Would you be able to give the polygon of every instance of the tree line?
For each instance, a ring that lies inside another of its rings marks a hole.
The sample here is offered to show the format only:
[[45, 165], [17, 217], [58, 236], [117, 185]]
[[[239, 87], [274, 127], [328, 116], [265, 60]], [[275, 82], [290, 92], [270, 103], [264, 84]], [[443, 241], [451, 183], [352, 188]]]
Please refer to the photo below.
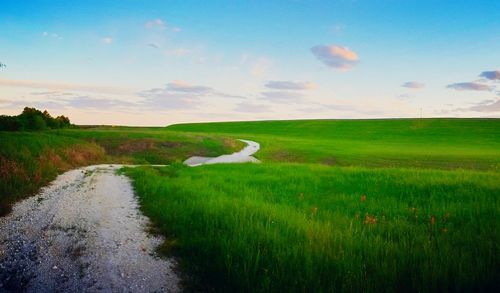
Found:
[[22, 113], [16, 116], [0, 115], [0, 131], [40, 131], [48, 129], [54, 129], [69, 128], [73, 126], [70, 121], [68, 117], [62, 115], [54, 118], [45, 110], [43, 112], [34, 108], [25, 107]]

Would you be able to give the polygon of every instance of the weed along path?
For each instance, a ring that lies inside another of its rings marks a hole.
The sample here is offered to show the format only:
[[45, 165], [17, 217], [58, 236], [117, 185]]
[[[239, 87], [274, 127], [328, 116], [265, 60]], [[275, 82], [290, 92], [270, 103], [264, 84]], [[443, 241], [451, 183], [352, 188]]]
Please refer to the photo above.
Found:
[[69, 171], [61, 175], [49, 186], [45, 188], [37, 195], [16, 204], [11, 214], [0, 219], [0, 292], [51, 292], [56, 291], [71, 292], [94, 291], [117, 292], [180, 292], [178, 277], [173, 270], [176, 261], [157, 257], [154, 249], [161, 243], [162, 239], [147, 233], [148, 219], [140, 214], [130, 181], [127, 177], [115, 173], [122, 165], [97, 165]]
[[[42, 189], [40, 193], [17, 203], [9, 215], [0, 219], [0, 292], [92, 292], [96, 291], [113, 292], [180, 292], [180, 278], [175, 274], [176, 261], [172, 258], [161, 258], [156, 255], [155, 248], [164, 240], [160, 237], [151, 235], [147, 231], [150, 220], [141, 214], [130, 180], [116, 172], [124, 165], [96, 165], [69, 171], [60, 175], [48, 186]], [[257, 142], [242, 140], [248, 145], [240, 152], [213, 158], [193, 157], [184, 162], [191, 166], [220, 163], [260, 162], [251, 156], [260, 149]]]
[[192, 167], [206, 164], [229, 163], [239, 163], [252, 162], [256, 163], [261, 162], [251, 155], [255, 154], [260, 148], [259, 143], [253, 141], [240, 139], [240, 140], [248, 145], [245, 148], [238, 152], [231, 154], [227, 155], [223, 155], [216, 157], [205, 157], [195, 156], [191, 157], [183, 163], [187, 165]]

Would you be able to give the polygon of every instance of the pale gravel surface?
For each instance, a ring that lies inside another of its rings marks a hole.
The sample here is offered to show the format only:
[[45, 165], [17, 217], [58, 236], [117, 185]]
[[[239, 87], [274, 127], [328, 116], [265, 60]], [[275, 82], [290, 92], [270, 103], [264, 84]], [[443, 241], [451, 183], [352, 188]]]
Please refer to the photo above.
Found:
[[261, 162], [251, 155], [255, 154], [260, 148], [259, 143], [253, 141], [240, 139], [240, 140], [248, 145], [244, 149], [238, 152], [232, 154], [226, 155], [222, 155], [218, 157], [203, 157], [197, 156], [191, 157], [184, 161], [184, 165], [185, 164], [192, 167], [202, 165], [208, 164], [231, 163], [240, 163], [251, 162], [256, 163]]
[[130, 181], [126, 176], [114, 174], [121, 165], [97, 165], [70, 171], [61, 175], [49, 186], [45, 188], [37, 195], [17, 203], [11, 214], [0, 219], [0, 292], [180, 292], [179, 278], [173, 270], [176, 264], [174, 259], [159, 258], [155, 253], [155, 249], [162, 239], [145, 232], [149, 223], [147, 218], [140, 214]]

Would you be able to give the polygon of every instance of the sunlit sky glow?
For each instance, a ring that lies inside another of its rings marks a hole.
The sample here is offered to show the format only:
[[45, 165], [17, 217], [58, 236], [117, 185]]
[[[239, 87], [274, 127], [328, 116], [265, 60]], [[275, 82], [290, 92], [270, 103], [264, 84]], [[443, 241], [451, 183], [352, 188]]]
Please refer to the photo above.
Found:
[[377, 0], [281, 1], [93, 1], [37, 1], [1, 0], [0, 17], [0, 61], [7, 66], [0, 69], [0, 114], [18, 114], [25, 105], [48, 110], [55, 115], [68, 115], [75, 124], [164, 125], [183, 122], [279, 119], [420, 117], [421, 113], [425, 117], [500, 117], [500, 1]]

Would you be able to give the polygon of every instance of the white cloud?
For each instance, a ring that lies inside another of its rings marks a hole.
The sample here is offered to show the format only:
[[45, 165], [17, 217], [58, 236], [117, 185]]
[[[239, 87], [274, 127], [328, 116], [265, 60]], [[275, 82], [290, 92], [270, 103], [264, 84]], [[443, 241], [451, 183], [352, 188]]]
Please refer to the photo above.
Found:
[[204, 94], [213, 93], [214, 91], [212, 88], [204, 86], [196, 85], [192, 85], [187, 83], [183, 81], [177, 81], [179, 80], [168, 83], [166, 88], [171, 91], [180, 92], [199, 94]]
[[409, 81], [402, 84], [401, 86], [404, 87], [412, 89], [421, 89], [425, 87], [425, 84], [420, 82], [413, 81]]
[[102, 37], [102, 42], [107, 45], [108, 45], [112, 44], [113, 40], [113, 38], [111, 37], [104, 37], [103, 39]]
[[459, 83], [455, 83], [448, 85], [447, 84], [447, 88], [453, 89], [461, 91], [467, 90], [478, 91], [490, 91], [494, 89], [494, 87], [492, 86], [476, 82], [463, 82]]
[[328, 45], [330, 46], [322, 45], [318, 45], [311, 48], [311, 51], [316, 58], [327, 66], [333, 68], [341, 70], [348, 70], [355, 66], [358, 62], [358, 58], [357, 54], [353, 51], [346, 47], [339, 46], [335, 45]]
[[136, 107], [137, 104], [124, 101], [116, 99], [102, 98], [97, 98], [86, 96], [77, 96], [67, 101], [67, 106], [74, 108], [81, 109], [97, 109], [95, 110], [104, 109], [112, 109], [121, 108]]
[[478, 112], [500, 112], [500, 99], [495, 100], [487, 100], [480, 102], [473, 106], [469, 108], [468, 109], [468, 110]]
[[301, 93], [285, 91], [274, 91], [272, 92], [262, 92], [261, 95], [267, 100], [278, 103], [300, 102], [304, 97]]
[[166, 84], [164, 88], [155, 88], [138, 93], [139, 96], [145, 99], [142, 103], [145, 106], [150, 109], [194, 109], [205, 103], [207, 99], [218, 98], [223, 98], [240, 99], [243, 97], [240, 97], [219, 92], [212, 88], [206, 86], [189, 84], [183, 81], [173, 81], [167, 84]]
[[166, 23], [161, 19], [157, 18], [157, 19], [150, 20], [145, 23], [145, 27], [149, 29], [157, 28], [162, 30], [166, 28]]
[[312, 89], [316, 87], [316, 84], [315, 84], [311, 82], [289, 81], [269, 81], [265, 86], [272, 89], [285, 90], [307, 90]]
[[47, 38], [51, 38], [59, 40], [62, 40], [63, 38], [63, 37], [56, 33], [52, 33], [45, 31], [42, 33], [42, 37], [43, 36]]
[[[450, 111], [453, 112], [478, 112], [485, 113], [500, 112], [500, 99], [490, 99], [488, 100], [484, 100], [480, 102], [473, 104], [472, 106], [460, 108], [456, 108]], [[447, 112], [451, 112], [449, 111], [444, 111]]]
[[119, 99], [115, 99], [106, 97], [101, 97], [83, 96], [71, 93], [52, 91], [47, 92], [35, 92], [30, 95], [36, 96], [36, 100], [19, 100], [11, 102], [8, 106], [11, 107], [20, 107], [29, 106], [42, 109], [69, 109], [67, 108], [83, 109], [102, 110], [132, 108], [136, 108], [137, 104], [124, 101]]

